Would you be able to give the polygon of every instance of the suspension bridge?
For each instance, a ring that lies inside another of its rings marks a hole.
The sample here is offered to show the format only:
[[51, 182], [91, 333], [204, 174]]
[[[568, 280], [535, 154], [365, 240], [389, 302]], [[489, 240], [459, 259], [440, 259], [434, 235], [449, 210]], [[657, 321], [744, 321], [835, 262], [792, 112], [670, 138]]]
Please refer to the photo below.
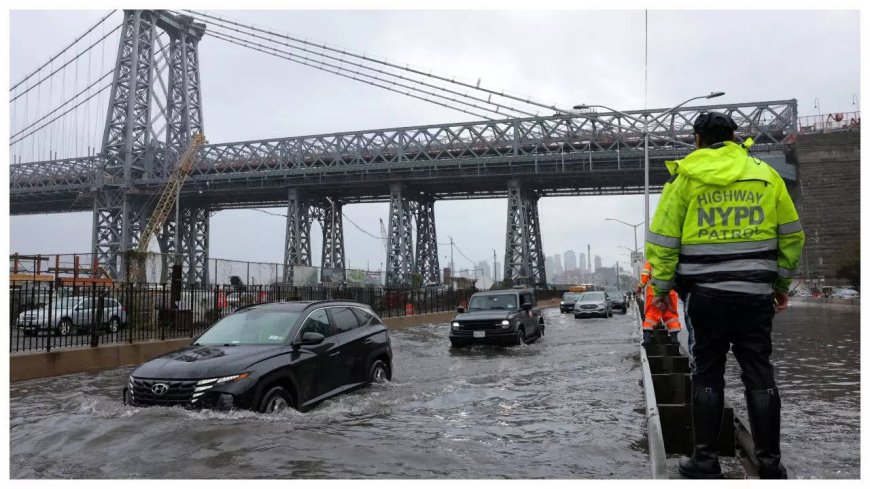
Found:
[[195, 133], [207, 133], [202, 109], [199, 42], [225, 42], [276, 58], [276, 62], [295, 63], [454, 110], [474, 119], [469, 122], [394, 128], [203, 145], [198, 151], [185, 186], [180, 191], [180, 208], [168, 218], [157, 237], [161, 253], [182, 255], [185, 282], [208, 284], [209, 216], [218, 209], [285, 207], [284, 281], [290, 280], [294, 266], [311, 266], [311, 222], [319, 220], [323, 233], [322, 267], [345, 269], [342, 206], [361, 202], [389, 202], [386, 263], [388, 285], [409, 285], [412, 272], [420, 274], [424, 283], [440, 283], [434, 205], [439, 199], [508, 198], [504, 277], [537, 285], [546, 284], [537, 201], [544, 196], [627, 194], [644, 192], [644, 150], [648, 135], [651, 189], [659, 190], [668, 177], [662, 161], [685, 156], [693, 149], [691, 122], [705, 110], [728, 112], [738, 124], [737, 136], [755, 138], [754, 152], [777, 168], [786, 180], [796, 181], [795, 169], [786, 159], [797, 130], [797, 101], [784, 100], [615, 112], [575, 111], [367, 55], [199, 11], [128, 10], [110, 12], [35, 70], [11, 85], [10, 206], [12, 215], [92, 211], [92, 245], [95, 258], [113, 279], [123, 275], [125, 253], [133, 249], [174, 167]]

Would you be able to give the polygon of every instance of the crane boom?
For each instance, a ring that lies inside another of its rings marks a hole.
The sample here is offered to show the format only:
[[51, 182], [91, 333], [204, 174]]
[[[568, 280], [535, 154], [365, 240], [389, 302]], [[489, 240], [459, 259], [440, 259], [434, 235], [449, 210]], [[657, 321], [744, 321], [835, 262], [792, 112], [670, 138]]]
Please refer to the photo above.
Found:
[[179, 163], [173, 171], [140, 237], [136, 251], [141, 253], [146, 252], [150, 240], [164, 224], [177, 200], [177, 192], [184, 184], [191, 170], [196, 152], [206, 141], [202, 134], [198, 133], [193, 136], [190, 144], [184, 153]]

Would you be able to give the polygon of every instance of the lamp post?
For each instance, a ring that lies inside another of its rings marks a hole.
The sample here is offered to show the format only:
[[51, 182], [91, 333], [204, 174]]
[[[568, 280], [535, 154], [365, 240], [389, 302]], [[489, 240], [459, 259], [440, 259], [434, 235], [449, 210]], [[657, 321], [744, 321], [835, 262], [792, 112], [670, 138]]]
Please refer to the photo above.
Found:
[[[643, 114], [644, 136], [644, 198], [645, 232], [644, 239], [649, 228], [649, 124], [651, 122], [655, 122], [659, 119], [673, 112], [684, 105], [692, 101], [700, 99], [712, 99], [724, 95], [726, 92], [712, 92], [708, 95], [692, 97], [665, 111], [655, 118], [650, 119], [650, 114], [647, 110]], [[605, 109], [639, 123], [642, 121], [638, 118], [603, 105], [590, 105], [582, 104], [572, 107], [576, 110], [586, 109], [596, 107]]]
[[606, 221], [613, 221], [621, 223], [633, 228], [634, 232], [634, 245], [635, 251], [638, 249], [636, 231], [638, 226], [645, 224], [645, 222], [643, 222], [636, 224], [631, 224], [617, 219], [611, 218], [605, 218]]

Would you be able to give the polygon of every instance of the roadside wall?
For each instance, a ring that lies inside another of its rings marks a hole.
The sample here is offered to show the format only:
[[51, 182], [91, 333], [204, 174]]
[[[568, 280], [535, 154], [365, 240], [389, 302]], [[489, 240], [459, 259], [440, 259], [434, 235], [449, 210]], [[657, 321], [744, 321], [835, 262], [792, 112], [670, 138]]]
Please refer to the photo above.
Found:
[[860, 238], [860, 130], [804, 135], [798, 137], [795, 146], [798, 182], [798, 196], [795, 200], [802, 225], [807, 237], [801, 271], [813, 279], [825, 277], [827, 283], [836, 276], [837, 263], [844, 246]]
[[[10, 382], [15, 382], [62, 375], [110, 369], [141, 364], [153, 358], [188, 345], [192, 339], [185, 338], [173, 340], [103, 345], [97, 347], [57, 350], [50, 352], [10, 353]], [[432, 323], [444, 323], [453, 319], [454, 311], [382, 319], [390, 330], [397, 330], [413, 326]], [[548, 308], [559, 303], [558, 299], [540, 301], [539, 306]]]

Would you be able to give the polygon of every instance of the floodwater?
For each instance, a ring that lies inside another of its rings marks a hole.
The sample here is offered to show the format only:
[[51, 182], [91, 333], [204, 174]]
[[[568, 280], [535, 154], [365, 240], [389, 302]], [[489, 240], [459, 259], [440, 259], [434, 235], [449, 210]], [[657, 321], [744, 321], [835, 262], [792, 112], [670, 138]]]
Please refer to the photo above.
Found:
[[430, 324], [392, 332], [395, 372], [391, 384], [372, 386], [329, 400], [307, 413], [289, 412], [271, 415], [248, 412], [189, 411], [178, 408], [128, 408], [120, 403], [120, 391], [131, 369], [118, 369], [95, 374], [82, 374], [13, 384], [10, 393], [10, 462], [12, 478], [646, 478], [650, 476], [646, 440], [636, 317], [617, 313], [611, 318], [577, 320], [554, 309], [545, 309], [546, 338], [522, 347], [479, 347], [452, 351], [447, 340], [447, 324]]
[[[792, 301], [789, 308], [776, 316], [772, 335], [773, 347], [772, 361], [782, 401], [781, 449], [784, 463], [790, 471], [790, 478], [860, 478], [860, 334], [859, 307], [842, 304], [826, 304]], [[747, 419], [739, 366], [730, 353], [726, 375], [726, 394], [738, 414]]]
[[[512, 348], [480, 347], [456, 351], [448, 349], [447, 324], [431, 324], [392, 332], [395, 374], [392, 384], [370, 387], [330, 400], [304, 414], [292, 411], [275, 415], [241, 412], [188, 411], [180, 408], [127, 408], [120, 403], [120, 391], [131, 368], [18, 383], [10, 388], [10, 477], [14, 478], [650, 478], [636, 320], [632, 314], [581, 320], [546, 309], [547, 335], [541, 342]], [[793, 478], [860, 478], [860, 348], [858, 307], [796, 303], [775, 319], [773, 360], [783, 400], [782, 453]], [[737, 362], [729, 357], [726, 394], [739, 414], [746, 416]]]

